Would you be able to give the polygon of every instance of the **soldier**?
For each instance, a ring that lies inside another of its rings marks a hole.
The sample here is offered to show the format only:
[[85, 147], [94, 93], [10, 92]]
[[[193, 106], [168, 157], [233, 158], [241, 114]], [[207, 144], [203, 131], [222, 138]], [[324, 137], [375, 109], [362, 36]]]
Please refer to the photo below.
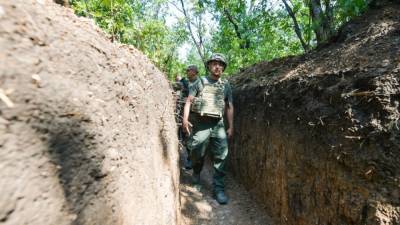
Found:
[[[180, 80], [181, 86], [182, 87], [181, 92], [181, 96], [180, 98], [182, 103], [185, 104], [185, 102], [189, 94], [189, 86], [193, 84], [198, 81], [198, 69], [196, 65], [189, 65], [186, 70], [186, 73], [187, 77]], [[182, 142], [184, 147], [185, 147], [187, 152], [187, 156], [185, 164], [185, 168], [189, 170], [192, 169], [192, 163], [190, 157], [190, 150], [187, 146], [187, 142], [190, 135], [183, 133], [181, 128], [179, 131], [179, 136]], [[183, 116], [183, 111], [182, 109], [182, 115], [180, 116]]]
[[182, 97], [186, 99], [188, 97], [189, 91], [189, 85], [190, 85], [197, 81], [198, 77], [198, 69], [196, 65], [189, 65], [186, 70], [186, 78], [182, 78], [180, 81], [182, 88]]
[[[228, 199], [224, 191], [225, 164], [228, 153], [228, 143], [227, 139], [233, 135], [233, 108], [232, 93], [230, 85], [227, 80], [220, 78], [227, 65], [224, 55], [216, 53], [205, 63], [211, 75], [198, 79], [201, 81], [195, 83], [189, 87], [189, 94], [184, 107], [184, 115], [182, 123], [183, 130], [188, 134], [192, 133], [188, 143], [188, 148], [190, 149], [193, 169], [193, 184], [200, 188], [200, 175], [204, 162], [205, 152], [208, 145], [213, 157], [213, 165], [214, 171], [213, 180], [214, 198], [221, 204], [228, 204]], [[228, 125], [228, 128], [225, 132], [223, 117], [225, 111]], [[188, 120], [190, 112], [192, 125]]]

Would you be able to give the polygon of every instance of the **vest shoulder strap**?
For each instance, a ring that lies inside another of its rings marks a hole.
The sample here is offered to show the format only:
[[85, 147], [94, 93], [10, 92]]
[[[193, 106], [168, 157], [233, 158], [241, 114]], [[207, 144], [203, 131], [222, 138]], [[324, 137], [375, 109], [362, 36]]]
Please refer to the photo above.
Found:
[[[209, 79], [208, 81], [207, 77], [201, 77], [200, 79], [201, 83], [201, 87], [200, 87], [198, 96], [200, 96], [205, 86], [206, 85], [210, 84]], [[222, 79], [222, 78], [218, 80], [218, 83], [222, 84], [224, 89], [225, 89], [225, 84], [227, 81], [227, 79]]]

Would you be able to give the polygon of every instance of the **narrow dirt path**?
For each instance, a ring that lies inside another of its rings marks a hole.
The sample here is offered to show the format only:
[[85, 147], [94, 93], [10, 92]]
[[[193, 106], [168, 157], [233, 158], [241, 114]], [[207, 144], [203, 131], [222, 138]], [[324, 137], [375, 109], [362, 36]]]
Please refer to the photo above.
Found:
[[[203, 185], [202, 190], [199, 191], [191, 185], [191, 180], [192, 170], [181, 169], [180, 200], [182, 209], [182, 219], [184, 225], [273, 225], [272, 221], [265, 212], [261, 206], [257, 204], [247, 191], [228, 174], [226, 181], [226, 192], [230, 200], [227, 205], [219, 205], [214, 199], [212, 195], [212, 171], [210, 163], [206, 164], [201, 174], [201, 181]], [[181, 153], [182, 159], [185, 158], [184, 153]]]

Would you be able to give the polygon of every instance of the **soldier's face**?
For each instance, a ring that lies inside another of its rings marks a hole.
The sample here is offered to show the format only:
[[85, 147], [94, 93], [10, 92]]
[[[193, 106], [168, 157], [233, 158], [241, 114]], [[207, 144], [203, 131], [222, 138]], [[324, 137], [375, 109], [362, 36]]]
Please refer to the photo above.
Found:
[[187, 76], [189, 80], [191, 80], [195, 79], [197, 75], [197, 71], [192, 69], [191, 69], [187, 71]]
[[212, 61], [208, 64], [209, 68], [209, 69], [212, 75], [217, 76], [221, 76], [224, 70], [224, 66], [223, 63], [222, 63], [218, 61]]

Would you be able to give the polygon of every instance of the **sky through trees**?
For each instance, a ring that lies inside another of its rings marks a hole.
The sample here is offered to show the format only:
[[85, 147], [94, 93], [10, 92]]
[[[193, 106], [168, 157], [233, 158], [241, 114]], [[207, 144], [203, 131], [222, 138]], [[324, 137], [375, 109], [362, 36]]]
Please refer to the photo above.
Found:
[[201, 0], [155, 0], [151, 1], [141, 0], [71, 0], [71, 4], [77, 14], [91, 18], [110, 35], [111, 40], [133, 45], [149, 57], [166, 75], [171, 81], [175, 76], [184, 74], [184, 68], [189, 64], [197, 64], [201, 70], [201, 74], [205, 73], [204, 63], [212, 52], [220, 52], [226, 55], [229, 62], [229, 66], [226, 71], [226, 75], [230, 75], [245, 67], [263, 60], [269, 60], [290, 55], [301, 54], [323, 43], [328, 42], [342, 24], [353, 17], [362, 13], [368, 7], [368, 0]]

